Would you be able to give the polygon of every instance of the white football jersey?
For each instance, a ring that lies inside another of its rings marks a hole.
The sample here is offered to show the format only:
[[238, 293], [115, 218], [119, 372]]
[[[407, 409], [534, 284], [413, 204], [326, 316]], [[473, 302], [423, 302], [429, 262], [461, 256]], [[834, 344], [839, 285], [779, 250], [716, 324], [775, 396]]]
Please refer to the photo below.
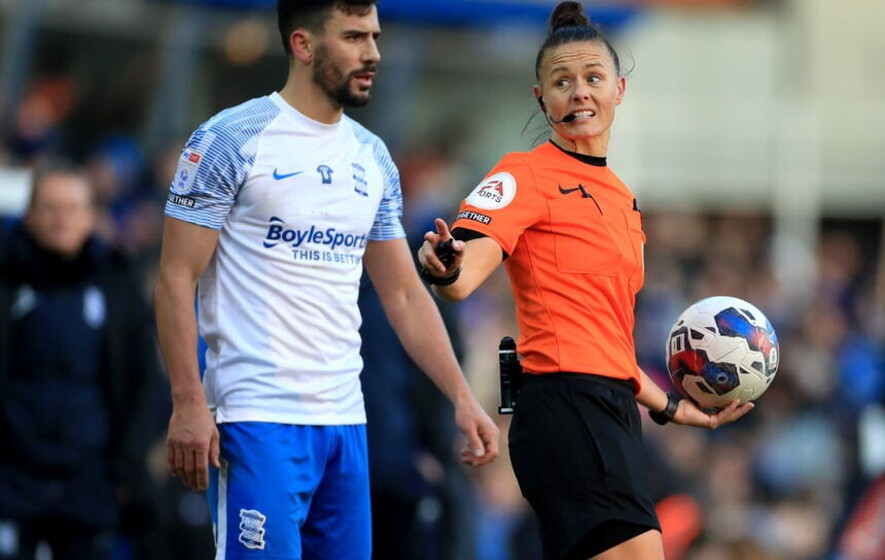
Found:
[[208, 345], [203, 383], [209, 406], [214, 409], [217, 422], [257, 421], [317, 425], [365, 423], [365, 414], [359, 376], [362, 367], [357, 300], [365, 243], [405, 237], [401, 223], [402, 201], [398, 172], [383, 142], [347, 116], [332, 125], [311, 121], [274, 93], [219, 113], [196, 130], [183, 150], [166, 205], [167, 216], [221, 231], [217, 249], [199, 284], [199, 332]]

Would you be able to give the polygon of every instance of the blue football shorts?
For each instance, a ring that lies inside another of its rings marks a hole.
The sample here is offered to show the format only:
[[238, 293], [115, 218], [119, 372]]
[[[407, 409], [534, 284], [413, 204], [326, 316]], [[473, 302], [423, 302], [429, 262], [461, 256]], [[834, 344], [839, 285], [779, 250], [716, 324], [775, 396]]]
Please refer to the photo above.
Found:
[[365, 425], [313, 426], [253, 422], [219, 424], [222, 469], [211, 469], [208, 496], [216, 543], [216, 560], [255, 558], [303, 560], [369, 560], [371, 556], [371, 517]]

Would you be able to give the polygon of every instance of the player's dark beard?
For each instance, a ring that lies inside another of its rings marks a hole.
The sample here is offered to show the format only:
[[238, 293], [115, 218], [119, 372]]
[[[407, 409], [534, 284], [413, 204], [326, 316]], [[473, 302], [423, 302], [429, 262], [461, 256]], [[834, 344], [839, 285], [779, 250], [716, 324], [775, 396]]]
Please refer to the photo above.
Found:
[[350, 83], [353, 76], [364, 72], [375, 71], [374, 65], [361, 68], [352, 72], [345, 76], [341, 70], [330, 60], [327, 49], [319, 47], [316, 52], [312, 79], [332, 100], [342, 108], [359, 107], [365, 106], [369, 102], [370, 96], [368, 91], [355, 93], [351, 89]]

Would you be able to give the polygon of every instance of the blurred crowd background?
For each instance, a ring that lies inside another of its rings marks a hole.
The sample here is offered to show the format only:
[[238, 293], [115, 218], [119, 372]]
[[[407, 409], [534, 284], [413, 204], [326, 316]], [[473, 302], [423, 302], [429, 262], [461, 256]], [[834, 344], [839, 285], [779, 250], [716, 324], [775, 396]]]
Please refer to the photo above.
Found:
[[[606, 26], [619, 46], [629, 74], [626, 98], [615, 121], [608, 163], [638, 195], [646, 233], [646, 285], [638, 300], [636, 337], [640, 365], [665, 386], [664, 344], [670, 325], [688, 304], [712, 294], [748, 299], [766, 313], [779, 335], [782, 358], [778, 377], [749, 416], [715, 432], [646, 423], [645, 428], [669, 560], [882, 560], [885, 556], [885, 148], [885, 39], [881, 31], [885, 5], [880, 0], [646, 0], [642, 2], [584, 2], [592, 18]], [[226, 107], [280, 88], [287, 73], [271, 0], [0, 0], [0, 214], [13, 221], [25, 205], [33, 166], [43, 159], [62, 157], [86, 166], [98, 192], [101, 237], [123, 248], [136, 261], [146, 296], [150, 298], [157, 264], [165, 196], [183, 142], [196, 125]], [[545, 124], [535, 113], [533, 65], [554, 0], [381, 0], [382, 61], [372, 104], [350, 114], [386, 140], [402, 173], [406, 229], [416, 247], [435, 216], [451, 219], [459, 201], [506, 151], [530, 149], [545, 137]], [[535, 527], [504, 455], [490, 467], [468, 472], [454, 461], [458, 443], [450, 411], [384, 330], [384, 320], [367, 284], [363, 293], [365, 375], [379, 559], [516, 560], [540, 558]], [[157, 389], [154, 450], [148, 458], [152, 500], [119, 532], [117, 558], [210, 558], [214, 551], [206, 501], [166, 475], [163, 436], [170, 405], [163, 386]], [[441, 306], [466, 373], [490, 413], [497, 406], [497, 346], [501, 336], [517, 334], [507, 278], [497, 275], [464, 304]], [[498, 416], [505, 439], [509, 418]]]

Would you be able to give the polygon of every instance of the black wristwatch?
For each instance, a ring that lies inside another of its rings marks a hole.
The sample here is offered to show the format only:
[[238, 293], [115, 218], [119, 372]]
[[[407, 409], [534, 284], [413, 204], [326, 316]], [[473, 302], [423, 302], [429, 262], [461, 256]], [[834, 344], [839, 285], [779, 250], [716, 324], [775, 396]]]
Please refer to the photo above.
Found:
[[443, 277], [437, 277], [431, 274], [430, 271], [423, 267], [419, 267], [419, 275], [423, 281], [430, 285], [447, 286], [452, 284], [458, 280], [461, 272], [461, 267], [457, 268], [455, 271], [448, 275]]
[[664, 410], [657, 412], [649, 409], [648, 413], [650, 418], [656, 423], [660, 425], [665, 425], [673, 420], [678, 409], [679, 402], [685, 398], [680, 395], [675, 393], [667, 393], [668, 401]]

